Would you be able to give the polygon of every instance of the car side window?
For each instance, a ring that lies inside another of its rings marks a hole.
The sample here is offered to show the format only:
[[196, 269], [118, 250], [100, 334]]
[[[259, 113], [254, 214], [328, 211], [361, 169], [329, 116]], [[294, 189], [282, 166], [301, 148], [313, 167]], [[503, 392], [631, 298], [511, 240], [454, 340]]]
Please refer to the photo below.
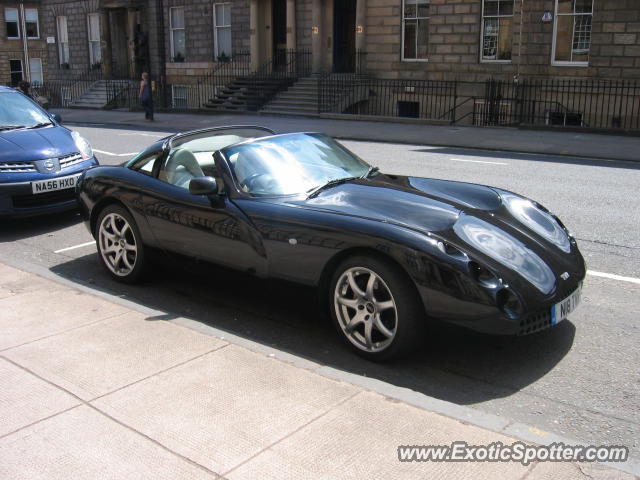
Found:
[[129, 168], [149, 176], [154, 176], [153, 170], [155, 162], [161, 154], [161, 152], [154, 152], [154, 153], [144, 156], [134, 162]]

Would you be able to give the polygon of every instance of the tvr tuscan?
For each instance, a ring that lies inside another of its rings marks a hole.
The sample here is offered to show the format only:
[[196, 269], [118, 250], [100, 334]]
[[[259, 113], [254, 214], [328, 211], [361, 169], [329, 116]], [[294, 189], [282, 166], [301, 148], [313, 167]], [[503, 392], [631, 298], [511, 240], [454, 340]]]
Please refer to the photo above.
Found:
[[122, 166], [98, 166], [85, 172], [76, 189], [86, 224], [97, 241], [100, 260], [112, 278], [128, 283], [140, 280], [147, 266], [149, 247], [214, 262], [262, 277], [273, 277], [318, 287], [327, 303], [338, 331], [349, 346], [368, 359], [384, 359], [403, 353], [420, 344], [419, 331], [430, 321], [450, 322], [479, 331], [497, 334], [528, 334], [556, 325], [577, 307], [586, 267], [575, 240], [558, 218], [536, 202], [505, 190], [473, 184], [381, 173], [329, 137], [315, 133], [275, 134], [264, 127], [232, 126], [179, 133], [156, 142]]

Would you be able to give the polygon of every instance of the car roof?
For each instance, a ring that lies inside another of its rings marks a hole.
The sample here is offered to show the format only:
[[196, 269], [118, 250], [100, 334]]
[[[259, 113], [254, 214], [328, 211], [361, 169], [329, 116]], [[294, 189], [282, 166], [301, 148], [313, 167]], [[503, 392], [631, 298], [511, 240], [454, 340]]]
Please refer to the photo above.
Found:
[[0, 93], [6, 92], [10, 92], [17, 93], [17, 92], [14, 88], [0, 85]]

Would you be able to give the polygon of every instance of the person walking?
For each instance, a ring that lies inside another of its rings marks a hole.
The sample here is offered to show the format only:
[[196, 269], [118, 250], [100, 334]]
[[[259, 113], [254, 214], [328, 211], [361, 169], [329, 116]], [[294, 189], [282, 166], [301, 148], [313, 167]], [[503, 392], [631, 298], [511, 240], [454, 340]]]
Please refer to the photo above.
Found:
[[153, 98], [152, 94], [151, 83], [149, 79], [149, 75], [147, 72], [143, 72], [140, 84], [140, 88], [139, 95], [141, 104], [145, 111], [145, 119], [150, 121], [154, 121], [153, 114]]

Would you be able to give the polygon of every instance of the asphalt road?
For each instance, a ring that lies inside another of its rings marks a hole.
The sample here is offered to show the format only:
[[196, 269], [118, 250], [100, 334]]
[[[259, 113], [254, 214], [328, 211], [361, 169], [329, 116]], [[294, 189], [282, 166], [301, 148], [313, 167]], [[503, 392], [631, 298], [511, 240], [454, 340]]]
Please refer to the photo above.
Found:
[[[535, 199], [560, 216], [575, 235], [592, 273], [585, 282], [582, 305], [569, 319], [550, 330], [522, 338], [497, 338], [446, 327], [434, 329], [425, 340], [424, 349], [411, 358], [385, 365], [371, 364], [356, 357], [341, 345], [325, 314], [318, 312], [315, 291], [280, 282], [267, 282], [211, 266], [185, 262], [175, 265], [160, 260], [150, 281], [140, 286], [124, 286], [111, 281], [100, 267], [92, 239], [75, 213], [28, 220], [0, 222], [0, 261], [16, 266], [41, 265], [57, 274], [169, 313], [165, 318], [183, 315], [253, 340], [357, 374], [369, 376], [437, 398], [500, 415], [586, 443], [628, 445], [634, 458], [640, 458], [640, 361], [639, 344], [640, 284], [596, 274], [640, 278], [640, 198], [640, 164], [456, 149], [348, 141], [344, 145], [386, 172], [482, 183], [512, 190]], [[102, 164], [118, 164], [161, 136], [162, 132], [75, 126], [91, 142]]]

